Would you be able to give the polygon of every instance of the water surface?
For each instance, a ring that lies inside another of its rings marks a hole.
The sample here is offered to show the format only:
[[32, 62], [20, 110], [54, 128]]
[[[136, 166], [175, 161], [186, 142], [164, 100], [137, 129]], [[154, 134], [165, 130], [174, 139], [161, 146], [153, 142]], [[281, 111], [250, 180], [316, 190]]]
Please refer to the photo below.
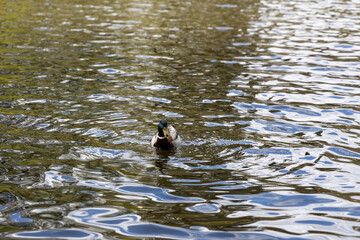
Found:
[[[359, 182], [360, 90], [359, 86], [360, 64], [360, 4], [356, 1], [283, 1], [279, 0], [243, 1], [153, 1], [149, 0], [79, 1], [16, 0], [0, 2], [1, 31], [0, 46], [0, 232], [1, 238], [30, 239], [128, 239], [139, 238], [200, 239], [351, 239], [359, 237], [360, 203]], [[156, 123], [164, 117], [180, 132], [183, 142], [181, 149], [170, 151], [156, 151], [150, 147], [150, 141], [156, 130]]]

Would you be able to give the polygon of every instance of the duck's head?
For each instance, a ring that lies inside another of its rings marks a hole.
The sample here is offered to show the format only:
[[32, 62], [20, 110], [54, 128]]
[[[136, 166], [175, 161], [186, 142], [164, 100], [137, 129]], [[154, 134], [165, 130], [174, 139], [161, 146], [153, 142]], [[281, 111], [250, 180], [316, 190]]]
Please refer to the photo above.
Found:
[[163, 121], [162, 119], [158, 125], [158, 133], [159, 137], [163, 137], [168, 136], [167, 127], [167, 122], [164, 118]]

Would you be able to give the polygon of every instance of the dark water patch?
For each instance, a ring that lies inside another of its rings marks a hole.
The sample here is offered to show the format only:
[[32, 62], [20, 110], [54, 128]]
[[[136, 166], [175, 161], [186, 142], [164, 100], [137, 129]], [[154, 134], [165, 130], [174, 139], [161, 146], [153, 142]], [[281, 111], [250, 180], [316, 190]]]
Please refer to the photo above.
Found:
[[1, 206], [5, 209], [7, 204], [12, 203], [17, 201], [17, 197], [12, 193], [8, 191], [2, 191], [0, 194], [0, 204], [4, 206]]

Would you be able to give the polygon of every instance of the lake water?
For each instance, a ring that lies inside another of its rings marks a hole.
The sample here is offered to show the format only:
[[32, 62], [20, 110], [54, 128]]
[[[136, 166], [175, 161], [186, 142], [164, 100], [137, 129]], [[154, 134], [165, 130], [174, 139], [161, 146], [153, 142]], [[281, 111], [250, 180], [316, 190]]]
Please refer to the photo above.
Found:
[[[360, 1], [311, 1], [253, 0], [237, 1], [191, 0], [187, 1], [69, 0], [2, 0], [0, 11], [0, 237], [19, 239], [261, 239], [353, 239], [360, 236], [360, 33]], [[157, 130], [157, 123], [164, 118], [176, 128], [183, 140], [182, 148], [170, 151], [158, 151], [150, 147], [150, 140]]]

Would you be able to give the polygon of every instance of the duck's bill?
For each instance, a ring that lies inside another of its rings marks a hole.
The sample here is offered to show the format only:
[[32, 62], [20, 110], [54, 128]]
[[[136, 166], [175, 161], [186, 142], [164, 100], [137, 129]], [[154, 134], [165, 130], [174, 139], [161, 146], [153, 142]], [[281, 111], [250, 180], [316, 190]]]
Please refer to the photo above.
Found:
[[163, 130], [164, 136], [168, 136], [168, 134], [167, 127], [164, 127]]

